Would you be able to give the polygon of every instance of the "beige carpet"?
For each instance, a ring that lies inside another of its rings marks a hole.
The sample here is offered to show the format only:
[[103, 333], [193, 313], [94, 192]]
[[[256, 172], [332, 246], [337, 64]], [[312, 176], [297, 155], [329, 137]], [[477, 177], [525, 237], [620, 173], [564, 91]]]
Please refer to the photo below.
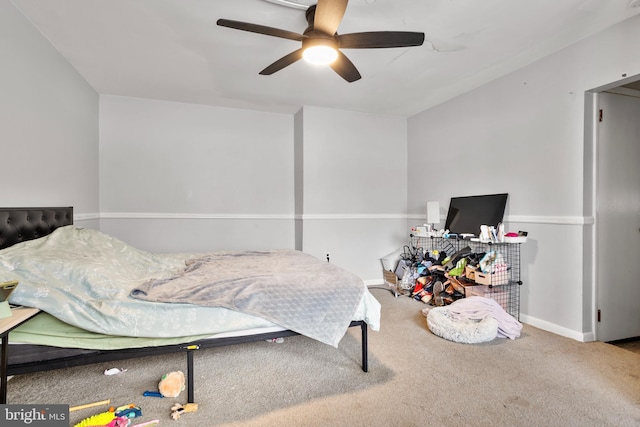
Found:
[[[131, 360], [15, 377], [9, 383], [9, 403], [62, 403], [74, 405], [110, 398], [117, 405], [135, 403], [142, 407], [144, 416], [139, 422], [159, 418], [162, 425], [207, 426], [606, 426], [640, 426], [640, 354], [604, 343], [582, 343], [545, 332], [525, 325], [522, 336], [515, 340], [497, 339], [487, 344], [467, 345], [447, 341], [431, 334], [421, 313], [424, 304], [405, 297], [394, 298], [388, 291], [374, 290], [383, 307], [382, 331], [370, 333], [370, 373], [360, 370], [359, 331], [354, 328], [342, 341], [338, 349], [302, 337], [288, 338], [281, 344], [261, 342], [199, 352], [195, 356], [197, 413], [184, 414], [177, 422], [170, 419], [170, 408], [174, 401], [186, 402], [184, 393], [174, 400], [142, 397], [143, 390], [154, 390], [162, 373], [185, 368], [185, 358], [178, 355]], [[127, 372], [111, 377], [101, 374], [109, 367], [126, 368]], [[73, 422], [99, 411], [94, 409], [73, 413]]]

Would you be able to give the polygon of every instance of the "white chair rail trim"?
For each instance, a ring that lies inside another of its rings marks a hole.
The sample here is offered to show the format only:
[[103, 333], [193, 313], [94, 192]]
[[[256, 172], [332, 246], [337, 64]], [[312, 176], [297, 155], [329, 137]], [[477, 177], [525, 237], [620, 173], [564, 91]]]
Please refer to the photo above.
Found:
[[[118, 212], [103, 212], [101, 213], [82, 213], [74, 214], [74, 221], [102, 219], [198, 219], [221, 220], [387, 220], [391, 219], [398, 220], [414, 220], [425, 221], [425, 216], [421, 214], [396, 214], [392, 213], [370, 214], [259, 214], [217, 213], [158, 213]], [[505, 217], [504, 221], [508, 223], [523, 223], [569, 225], [591, 225], [595, 223], [593, 217], [571, 216], [537, 216], [511, 215]]]

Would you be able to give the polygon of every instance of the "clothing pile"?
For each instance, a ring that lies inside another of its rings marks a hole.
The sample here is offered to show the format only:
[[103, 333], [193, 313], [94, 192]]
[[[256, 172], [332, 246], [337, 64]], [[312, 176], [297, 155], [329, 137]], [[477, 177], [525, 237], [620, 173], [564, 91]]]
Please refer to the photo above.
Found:
[[[467, 277], [469, 272], [481, 267], [483, 261], [486, 262], [487, 253], [474, 253], [470, 247], [466, 246], [449, 256], [443, 251], [434, 250], [424, 253], [420, 250], [406, 252], [398, 264], [398, 268], [402, 273], [401, 288], [415, 299], [431, 305], [439, 306], [448, 305], [465, 296], [465, 285], [473, 285], [473, 277]], [[467, 266], [473, 267], [471, 270]]]

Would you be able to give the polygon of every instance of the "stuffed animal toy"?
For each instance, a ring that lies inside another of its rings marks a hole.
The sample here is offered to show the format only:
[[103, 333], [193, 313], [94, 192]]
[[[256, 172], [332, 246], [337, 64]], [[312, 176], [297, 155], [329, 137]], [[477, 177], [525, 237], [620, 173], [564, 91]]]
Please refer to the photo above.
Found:
[[182, 371], [174, 371], [164, 375], [159, 383], [158, 388], [163, 397], [177, 397], [180, 393], [185, 387], [185, 377]]
[[195, 403], [187, 403], [186, 405], [182, 405], [177, 403], [171, 407], [172, 412], [171, 416], [174, 420], [178, 420], [182, 414], [183, 413], [193, 412], [197, 411], [198, 407], [199, 406]]

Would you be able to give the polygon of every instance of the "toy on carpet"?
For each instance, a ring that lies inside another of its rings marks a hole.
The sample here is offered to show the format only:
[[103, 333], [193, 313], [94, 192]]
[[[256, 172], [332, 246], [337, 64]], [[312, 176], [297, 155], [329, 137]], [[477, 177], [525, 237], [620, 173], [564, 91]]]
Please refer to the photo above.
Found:
[[153, 397], [162, 398], [164, 397], [160, 392], [150, 391], [148, 390], [143, 393], [143, 396], [148, 397]]
[[177, 397], [180, 393], [185, 387], [185, 377], [183, 372], [179, 371], [174, 371], [168, 373], [164, 375], [158, 385], [159, 392], [165, 397]]
[[159, 419], [149, 421], [138, 424], [136, 424], [129, 427], [147, 427], [156, 425], [160, 423]]
[[94, 415], [83, 420], [73, 427], [125, 427], [129, 425], [131, 419], [142, 416], [141, 408], [133, 404], [129, 404], [116, 408], [112, 407], [107, 411]]
[[140, 417], [142, 416], [142, 412], [141, 408], [133, 404], [130, 404], [119, 407], [114, 410], [116, 417], [125, 417], [130, 419]]
[[91, 416], [74, 425], [74, 427], [125, 427], [129, 425], [130, 419], [125, 416], [121, 417], [117, 417], [113, 411], [108, 411], [102, 413]]
[[195, 403], [187, 403], [186, 405], [182, 405], [177, 403], [171, 407], [172, 412], [171, 416], [174, 420], [178, 420], [182, 414], [182, 413], [195, 412], [197, 411], [198, 407], [199, 406]]
[[106, 405], [110, 404], [110, 399], [109, 399], [101, 401], [92, 403], [91, 403], [75, 406], [69, 408], [70, 413], [71, 412], [84, 409], [102, 405]]
[[[125, 417], [116, 417], [108, 424], [104, 427], [127, 427], [129, 426], [131, 421], [129, 418]], [[91, 426], [94, 427], [102, 427], [100, 426]]]

